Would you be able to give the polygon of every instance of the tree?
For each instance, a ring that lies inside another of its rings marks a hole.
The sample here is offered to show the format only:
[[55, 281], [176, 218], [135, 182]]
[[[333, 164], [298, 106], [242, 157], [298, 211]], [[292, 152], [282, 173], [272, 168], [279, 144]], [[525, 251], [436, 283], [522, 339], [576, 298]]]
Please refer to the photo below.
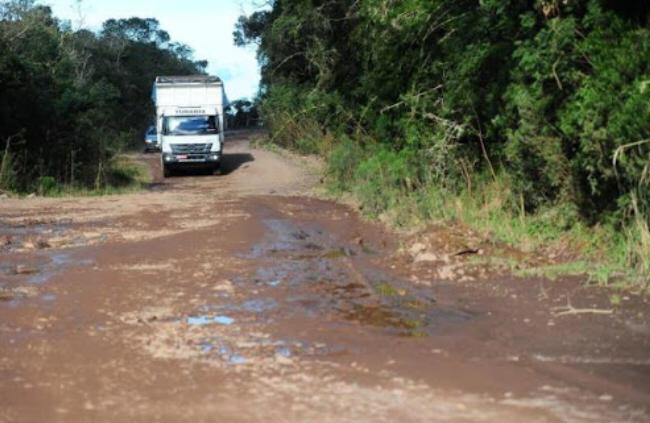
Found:
[[0, 175], [3, 189], [34, 190], [45, 176], [62, 183], [94, 187], [98, 181], [110, 181], [110, 161], [116, 153], [130, 146], [139, 145], [141, 135], [154, 114], [150, 98], [152, 84], [156, 76], [162, 74], [193, 74], [205, 72], [206, 61], [194, 61], [189, 47], [171, 42], [168, 33], [161, 29], [157, 20], [134, 18], [106, 21], [98, 34], [82, 29], [75, 31], [55, 18], [50, 8], [37, 5], [31, 0], [15, 0], [0, 3], [0, 140], [1, 156], [5, 157], [3, 169], [11, 178]]

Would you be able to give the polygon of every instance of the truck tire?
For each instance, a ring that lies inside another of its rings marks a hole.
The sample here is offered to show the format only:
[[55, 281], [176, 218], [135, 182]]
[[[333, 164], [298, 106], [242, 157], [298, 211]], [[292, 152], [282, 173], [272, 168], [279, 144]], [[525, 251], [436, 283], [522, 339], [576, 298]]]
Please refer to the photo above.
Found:
[[221, 168], [221, 164], [222, 163], [218, 162], [217, 163], [213, 165], [212, 170], [212, 174], [214, 175], [218, 175], [222, 172], [220, 172]]
[[164, 178], [168, 178], [168, 177], [172, 176], [172, 172], [170, 168], [166, 165], [163, 165], [163, 176]]

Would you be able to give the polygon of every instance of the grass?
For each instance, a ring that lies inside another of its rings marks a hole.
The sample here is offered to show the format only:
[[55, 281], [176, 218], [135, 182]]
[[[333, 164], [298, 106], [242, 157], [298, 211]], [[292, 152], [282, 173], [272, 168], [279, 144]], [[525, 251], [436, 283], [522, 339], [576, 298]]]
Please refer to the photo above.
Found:
[[448, 186], [442, 183], [431, 182], [417, 185], [410, 180], [418, 171], [408, 167], [409, 157], [385, 151], [362, 151], [350, 141], [344, 141], [329, 154], [328, 186], [331, 194], [336, 195], [349, 192], [357, 199], [366, 215], [403, 228], [423, 228], [430, 223], [462, 225], [481, 233], [484, 237], [496, 243], [505, 243], [525, 253], [537, 255], [546, 260], [537, 260], [548, 264], [534, 266], [519, 261], [509, 265], [521, 276], [543, 276], [554, 279], [564, 275], [586, 275], [590, 283], [619, 288], [645, 291], [650, 283], [650, 229], [637, 209], [635, 214], [637, 218], [623, 228], [603, 225], [587, 226], [581, 220], [577, 211], [569, 203], [550, 206], [529, 214], [515, 194], [509, 177], [505, 174], [468, 176], [466, 187]]
[[390, 284], [387, 282], [380, 282], [375, 286], [375, 290], [377, 294], [383, 297], [394, 297], [399, 296], [399, 291]]
[[488, 183], [471, 194], [466, 192], [456, 195], [446, 194], [444, 199], [441, 193], [431, 189], [426, 195], [426, 217], [445, 222], [458, 222], [482, 233], [491, 239], [508, 244], [524, 252], [542, 255], [552, 264], [533, 266], [518, 262], [519, 269], [514, 272], [520, 276], [542, 276], [552, 279], [568, 275], [586, 275], [590, 283], [607, 286], [646, 290], [650, 278], [650, 233], [640, 218], [620, 232], [615, 227], [603, 226], [588, 227], [579, 221], [572, 210], [566, 210], [560, 206], [550, 207], [530, 215], [521, 209], [513, 212], [511, 191], [506, 178]]
[[504, 242], [525, 252], [546, 255], [551, 264], [533, 267], [525, 267], [515, 272], [523, 276], [542, 276], [554, 279], [566, 275], [586, 275], [590, 283], [606, 286], [645, 290], [650, 280], [650, 233], [640, 217], [622, 231], [610, 226], [587, 226], [580, 222], [573, 211], [557, 206], [541, 210], [534, 214], [526, 214], [522, 209], [514, 213], [508, 203], [511, 192], [507, 181], [497, 180], [480, 189], [480, 195], [470, 195], [466, 192], [446, 200], [446, 218], [460, 222], [499, 241]]
[[118, 195], [119, 194], [131, 193], [139, 191], [152, 182], [153, 178], [146, 164], [140, 162], [127, 155], [118, 155], [112, 159], [106, 168], [99, 170], [93, 187], [57, 183], [53, 178], [47, 176], [39, 178], [35, 192], [40, 196], [49, 197], [92, 196]]

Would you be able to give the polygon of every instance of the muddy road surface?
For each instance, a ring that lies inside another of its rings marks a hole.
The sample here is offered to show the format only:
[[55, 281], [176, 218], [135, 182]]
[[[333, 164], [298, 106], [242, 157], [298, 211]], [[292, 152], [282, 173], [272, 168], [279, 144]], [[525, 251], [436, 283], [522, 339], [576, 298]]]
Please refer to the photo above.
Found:
[[[645, 299], [623, 294], [615, 307], [606, 293], [575, 279], [518, 278], [483, 270], [474, 250], [445, 255], [447, 232], [428, 233], [429, 243], [393, 233], [378, 225], [364, 222], [352, 208], [319, 199], [310, 193], [320, 180], [312, 162], [251, 148], [245, 135], [238, 135], [228, 143], [222, 176], [183, 175], [155, 182], [143, 193], [98, 198], [0, 199], [0, 422], [650, 422], [650, 330]], [[144, 156], [157, 176], [160, 172], [155, 155]]]

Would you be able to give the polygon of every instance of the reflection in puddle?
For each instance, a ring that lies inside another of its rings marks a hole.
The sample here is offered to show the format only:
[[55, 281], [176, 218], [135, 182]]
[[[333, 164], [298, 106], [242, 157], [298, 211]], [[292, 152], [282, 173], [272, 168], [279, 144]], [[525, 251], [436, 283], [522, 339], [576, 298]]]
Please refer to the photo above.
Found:
[[217, 323], [223, 325], [230, 325], [234, 323], [236, 321], [232, 318], [227, 316], [217, 316], [212, 320]]
[[203, 315], [201, 316], [191, 316], [187, 318], [187, 324], [194, 326], [202, 326], [210, 324], [215, 323], [223, 325], [232, 325], [236, 320], [232, 318], [227, 316], [219, 315], [221, 316], [213, 316], [215, 317]]
[[0, 249], [1, 250], [10, 251], [20, 249], [25, 247], [27, 243], [34, 245], [39, 249], [45, 248], [49, 248], [48, 238], [62, 236], [68, 229], [72, 223], [71, 219], [56, 221], [44, 221], [40, 222], [28, 220], [20, 223], [9, 223], [4, 221], [0, 221], [0, 236], [8, 240]]
[[277, 302], [271, 299], [253, 299], [255, 300], [250, 300], [243, 303], [241, 307], [244, 310], [250, 312], [261, 313], [275, 309], [277, 306]]
[[219, 338], [212, 338], [203, 342], [199, 345], [201, 352], [209, 356], [211, 355], [215, 355], [228, 364], [237, 365], [245, 364], [247, 360], [244, 356], [235, 352], [224, 342]]
[[207, 316], [192, 316], [187, 318], [187, 322], [189, 325], [198, 326], [206, 325], [210, 323], [212, 323], [212, 318], [211, 318]]
[[238, 355], [234, 355], [229, 358], [228, 363], [236, 365], [245, 364], [247, 361], [245, 357]]
[[64, 253], [53, 253], [48, 256], [49, 263], [44, 266], [39, 273], [32, 276], [28, 279], [29, 283], [38, 285], [43, 284], [46, 282], [58, 273], [62, 271], [65, 266], [88, 266], [94, 263], [92, 260], [85, 259], [81, 260], [73, 258], [70, 254]]
[[211, 352], [214, 348], [214, 346], [210, 343], [205, 342], [200, 345], [201, 349], [201, 350], [203, 353], [207, 353]]
[[43, 284], [49, 280], [54, 274], [52, 273], [43, 273], [36, 275], [29, 278], [28, 281], [29, 283], [38, 285]]
[[223, 312], [235, 312], [264, 313], [275, 309], [278, 307], [278, 303], [274, 300], [270, 298], [260, 298], [258, 299], [252, 299], [244, 302], [239, 305], [227, 304], [220, 305], [218, 304], [208, 304], [201, 307], [201, 311], [206, 313]]
[[286, 358], [290, 358], [292, 354], [291, 349], [287, 347], [280, 347], [278, 348], [277, 348], [275, 353], [278, 357], [279, 356]]
[[51, 294], [43, 294], [40, 299], [46, 302], [52, 302], [56, 300], [57, 298], [58, 297], [54, 294], [49, 293]]

